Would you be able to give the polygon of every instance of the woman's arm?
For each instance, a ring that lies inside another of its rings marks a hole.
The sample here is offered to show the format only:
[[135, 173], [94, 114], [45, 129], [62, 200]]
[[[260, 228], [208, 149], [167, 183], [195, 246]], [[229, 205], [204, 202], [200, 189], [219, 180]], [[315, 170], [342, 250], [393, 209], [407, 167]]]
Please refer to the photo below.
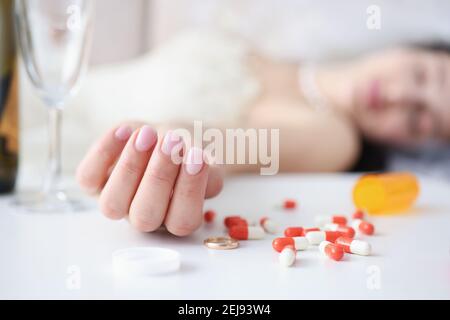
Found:
[[320, 114], [306, 107], [299, 101], [276, 99], [272, 100], [268, 99], [259, 103], [249, 114], [247, 126], [258, 128], [275, 128], [280, 129], [280, 172], [328, 172], [348, 170], [356, 161], [359, 154], [360, 146], [359, 138], [356, 130], [348, 120], [332, 114]]
[[[357, 160], [360, 150], [360, 141], [357, 129], [350, 120], [343, 115], [336, 113], [319, 113], [306, 104], [298, 88], [297, 75], [298, 66], [293, 64], [280, 63], [254, 56], [250, 60], [251, 66], [262, 85], [262, 95], [250, 108], [244, 126], [248, 128], [269, 128], [280, 129], [280, 171], [285, 172], [341, 171], [349, 169]], [[254, 166], [236, 166], [229, 167], [227, 171], [233, 172], [254, 171]]]

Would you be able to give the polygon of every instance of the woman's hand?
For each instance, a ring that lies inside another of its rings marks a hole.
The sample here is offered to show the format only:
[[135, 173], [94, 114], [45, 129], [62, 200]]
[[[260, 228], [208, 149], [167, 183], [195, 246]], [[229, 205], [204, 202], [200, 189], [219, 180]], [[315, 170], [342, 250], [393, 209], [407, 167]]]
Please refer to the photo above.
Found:
[[177, 236], [185, 236], [191, 234], [201, 225], [204, 199], [212, 197], [219, 193], [222, 187], [223, 179], [219, 168], [209, 166], [201, 160], [201, 150], [194, 148], [188, 149], [185, 163], [177, 164], [172, 161], [171, 153], [174, 148], [179, 148], [182, 141], [170, 131], [159, 136], [156, 131], [147, 125], [139, 123], [127, 123], [113, 129], [106, 133], [90, 150], [79, 165], [77, 172], [77, 179], [82, 188], [92, 194], [100, 194], [100, 208], [104, 215], [112, 219], [120, 219], [128, 216], [131, 224], [137, 229], [143, 232], [152, 232], [164, 224], [168, 231]]

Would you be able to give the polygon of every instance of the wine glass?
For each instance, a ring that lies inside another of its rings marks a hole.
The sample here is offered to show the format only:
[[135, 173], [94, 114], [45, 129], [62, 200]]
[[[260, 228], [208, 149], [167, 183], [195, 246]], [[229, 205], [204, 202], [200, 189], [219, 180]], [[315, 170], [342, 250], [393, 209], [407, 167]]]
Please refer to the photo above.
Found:
[[62, 113], [67, 99], [76, 93], [83, 75], [86, 71], [92, 37], [94, 6], [94, 0], [15, 0], [15, 24], [18, 43], [26, 71], [39, 96], [48, 108], [49, 132], [49, 153], [48, 166], [43, 185], [42, 190], [26, 194], [19, 194], [16, 198], [16, 204], [27, 209], [42, 212], [57, 212], [78, 211], [82, 206], [81, 201], [69, 197], [63, 188], [61, 182], [61, 127]]

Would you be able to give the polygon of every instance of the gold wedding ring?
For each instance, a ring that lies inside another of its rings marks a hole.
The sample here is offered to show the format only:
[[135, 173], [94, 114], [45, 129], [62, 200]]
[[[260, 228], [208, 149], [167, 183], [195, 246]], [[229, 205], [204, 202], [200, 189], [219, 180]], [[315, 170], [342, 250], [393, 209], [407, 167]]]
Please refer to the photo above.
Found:
[[226, 237], [212, 237], [205, 240], [204, 241], [204, 245], [209, 248], [211, 249], [218, 250], [228, 250], [237, 248], [239, 246], [239, 242], [236, 240]]

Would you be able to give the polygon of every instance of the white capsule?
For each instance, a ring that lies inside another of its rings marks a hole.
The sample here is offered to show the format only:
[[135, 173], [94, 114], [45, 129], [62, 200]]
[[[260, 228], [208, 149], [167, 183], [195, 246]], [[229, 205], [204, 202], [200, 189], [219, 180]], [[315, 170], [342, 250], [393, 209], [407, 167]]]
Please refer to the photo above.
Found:
[[355, 240], [351, 238], [347, 237], [340, 237], [336, 240], [336, 244], [344, 249], [345, 252], [365, 256], [370, 255], [371, 251], [371, 245], [367, 242], [359, 240]]
[[263, 239], [265, 235], [264, 229], [263, 229], [260, 227], [254, 226], [256, 227], [250, 227], [249, 234], [249, 238], [252, 239]]
[[288, 246], [284, 248], [279, 255], [279, 262], [282, 266], [287, 267], [289, 267], [293, 265], [296, 259], [296, 251], [290, 246]]
[[321, 242], [326, 240], [326, 233], [323, 231], [311, 231], [306, 234], [306, 237], [310, 245], [319, 245]]
[[265, 217], [261, 219], [260, 224], [267, 233], [274, 234], [278, 233], [278, 227], [277, 223], [270, 219]]
[[324, 255], [326, 255], [325, 250], [326, 246], [332, 243], [328, 241], [322, 241], [319, 245], [319, 252]]
[[339, 229], [340, 225], [332, 223], [327, 223], [326, 225], [325, 223], [324, 230], [331, 231], [337, 231]]
[[359, 255], [367, 256], [371, 254], [371, 246], [368, 242], [357, 240], [353, 240], [350, 245], [350, 249], [351, 253]]
[[277, 238], [273, 240], [272, 245], [275, 250], [279, 252], [281, 252], [284, 248], [288, 246], [292, 246], [295, 250], [300, 251], [306, 250], [307, 249], [309, 245], [309, 241], [304, 237], [284, 237], [282, 238]]
[[234, 239], [241, 240], [256, 240], [264, 238], [265, 234], [265, 233], [262, 227], [256, 226], [236, 225], [238, 226], [234, 226], [229, 229], [229, 236]]
[[293, 237], [294, 241], [295, 248], [297, 251], [301, 251], [306, 250], [309, 246], [310, 244], [307, 238], [305, 237]]

